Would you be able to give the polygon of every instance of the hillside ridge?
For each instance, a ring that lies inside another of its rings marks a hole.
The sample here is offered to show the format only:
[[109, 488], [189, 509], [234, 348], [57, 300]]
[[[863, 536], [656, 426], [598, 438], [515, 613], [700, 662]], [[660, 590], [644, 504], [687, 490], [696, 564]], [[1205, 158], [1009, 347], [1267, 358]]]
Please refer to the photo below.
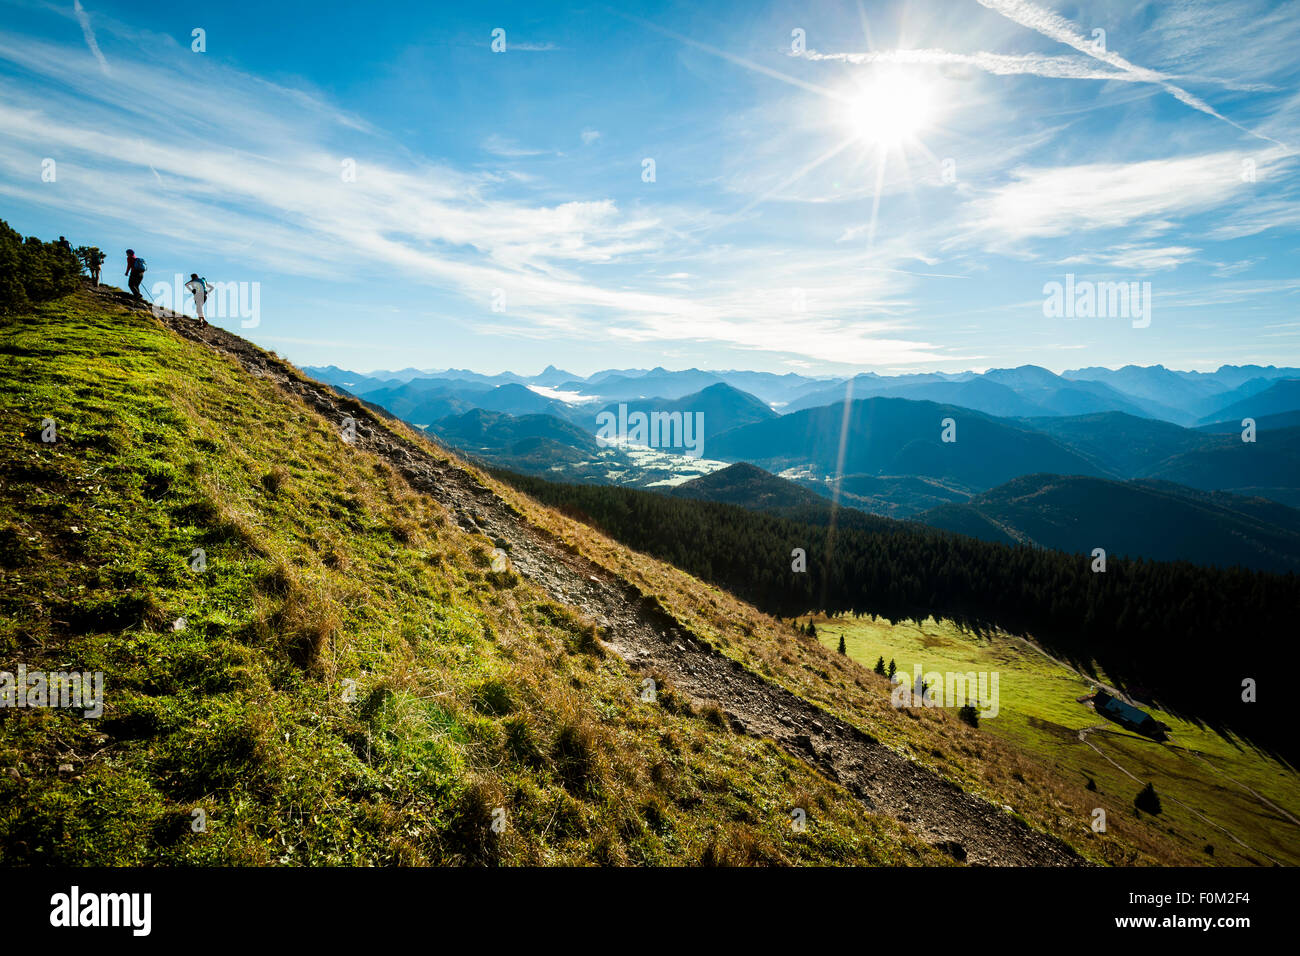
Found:
[[868, 809], [898, 819], [925, 841], [971, 863], [1006, 865], [1075, 865], [1085, 862], [1069, 847], [982, 798], [970, 794], [811, 703], [752, 672], [718, 652], [679, 623], [653, 598], [587, 558], [568, 552], [548, 531], [526, 523], [516, 510], [468, 472], [401, 439], [368, 407], [298, 374], [292, 367], [243, 339], [215, 326], [198, 326], [187, 317], [162, 312], [158, 321], [183, 337], [231, 357], [253, 376], [268, 378], [337, 423], [348, 417], [355, 419], [355, 445], [388, 460], [416, 490], [431, 496], [453, 513], [464, 529], [484, 534], [507, 552], [512, 567], [562, 603], [580, 606], [604, 628], [605, 644], [637, 669], [668, 675], [675, 686], [722, 709], [735, 730], [772, 738], [791, 755], [815, 767], [862, 800]]

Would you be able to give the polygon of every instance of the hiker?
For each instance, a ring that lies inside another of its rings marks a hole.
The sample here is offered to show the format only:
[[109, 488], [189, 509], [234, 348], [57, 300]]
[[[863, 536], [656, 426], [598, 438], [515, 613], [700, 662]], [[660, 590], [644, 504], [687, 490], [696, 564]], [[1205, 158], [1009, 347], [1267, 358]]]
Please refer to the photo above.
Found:
[[58, 245], [69, 254], [73, 254], [73, 250], [69, 241], [64, 236], [60, 236], [57, 241]]
[[192, 273], [189, 282], [184, 286], [193, 296], [197, 317], [201, 324], [208, 325], [204, 313], [204, 306], [206, 298], [210, 290], [205, 278], [200, 277], [197, 273]]
[[133, 296], [138, 299], [143, 298], [139, 288], [147, 268], [143, 258], [137, 257], [132, 249], [127, 249], [126, 253], [127, 257], [127, 271], [123, 274], [129, 277], [129, 288]]

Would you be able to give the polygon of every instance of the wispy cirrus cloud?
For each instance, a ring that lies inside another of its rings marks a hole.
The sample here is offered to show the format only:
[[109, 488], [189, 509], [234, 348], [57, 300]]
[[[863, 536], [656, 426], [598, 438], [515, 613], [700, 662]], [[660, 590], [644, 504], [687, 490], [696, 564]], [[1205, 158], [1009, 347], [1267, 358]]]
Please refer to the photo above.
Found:
[[1201, 250], [1186, 246], [1152, 246], [1133, 244], [1122, 244], [1103, 251], [1067, 257], [1059, 261], [1062, 266], [1095, 265], [1141, 273], [1148, 273], [1173, 269], [1184, 263], [1192, 260]]
[[[850, 259], [831, 262], [790, 245], [736, 259], [729, 249], [717, 249], [706, 278], [666, 287], [658, 276], [707, 252], [690, 239], [700, 215], [663, 202], [650, 211], [626, 209], [609, 197], [543, 202], [521, 182], [500, 173], [413, 158], [365, 121], [318, 98], [165, 48], [146, 59], [121, 57], [109, 86], [92, 63], [69, 57], [59, 45], [0, 35], [0, 58], [52, 81], [38, 90], [0, 76], [0, 195], [81, 215], [87, 210], [136, 228], [166, 250], [148, 256], [157, 271], [217, 256], [287, 275], [348, 280], [362, 275], [430, 287], [459, 297], [468, 313], [484, 316], [475, 329], [547, 340], [557, 336], [629, 342], [695, 341], [763, 351], [789, 351], [821, 362], [925, 361], [939, 354], [932, 344], [900, 334], [900, 321], [862, 321], [864, 307], [879, 315], [904, 314], [907, 273], [853, 271]], [[534, 157], [546, 152], [502, 137], [489, 137], [483, 148], [507, 158]], [[61, 174], [56, 189], [32, 174], [32, 156], [58, 155]], [[506, 315], [488, 314], [488, 303], [499, 289], [509, 302]], [[807, 290], [807, 310], [795, 312], [789, 297], [793, 286]], [[888, 255], [877, 252], [870, 265], [889, 265]], [[355, 177], [341, 177], [344, 162], [354, 164]]]
[[950, 243], [970, 241], [977, 237], [1008, 243], [1037, 238], [1051, 238], [1098, 230], [1125, 229], [1142, 236], [1154, 236], [1171, 230], [1176, 219], [1234, 202], [1250, 194], [1250, 185], [1241, 175], [1247, 161], [1269, 176], [1292, 164], [1285, 151], [1276, 148], [1257, 154], [1237, 150], [1128, 163], [1100, 163], [1044, 168], [1020, 167], [1011, 173], [1010, 181], [973, 198], [967, 208], [966, 227], [955, 234]]

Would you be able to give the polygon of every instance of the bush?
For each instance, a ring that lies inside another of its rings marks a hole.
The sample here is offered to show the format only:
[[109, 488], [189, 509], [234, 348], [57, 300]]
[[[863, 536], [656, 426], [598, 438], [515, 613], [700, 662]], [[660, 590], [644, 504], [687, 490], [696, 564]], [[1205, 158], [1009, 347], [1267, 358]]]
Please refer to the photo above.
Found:
[[979, 714], [978, 709], [972, 704], [968, 703], [959, 708], [958, 715], [961, 720], [973, 728], [978, 728], [979, 724]]
[[0, 315], [25, 311], [35, 303], [60, 297], [72, 293], [77, 287], [82, 266], [71, 250], [56, 243], [46, 243], [34, 237], [24, 238], [0, 219]]
[[93, 279], [97, 281], [101, 273], [102, 267], [106, 259], [106, 254], [97, 247], [93, 246], [80, 246], [75, 249], [76, 256], [85, 272]]

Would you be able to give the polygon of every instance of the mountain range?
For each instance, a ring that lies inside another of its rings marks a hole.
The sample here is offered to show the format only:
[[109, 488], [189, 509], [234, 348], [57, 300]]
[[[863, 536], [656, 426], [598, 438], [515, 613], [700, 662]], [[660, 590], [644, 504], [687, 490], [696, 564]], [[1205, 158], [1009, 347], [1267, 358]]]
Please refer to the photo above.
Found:
[[[1180, 372], [1160, 366], [1080, 369], [1059, 373], [1029, 365], [980, 373], [861, 374], [845, 380], [741, 371], [610, 369], [583, 378], [550, 365], [537, 376], [409, 369], [365, 375], [333, 367], [307, 371], [422, 428], [448, 445], [494, 466], [553, 479], [665, 489], [751, 507], [835, 500], [845, 508], [921, 522], [990, 540], [1018, 541], [1062, 549], [1091, 548], [1084, 530], [1106, 537], [1115, 553], [1291, 570], [1291, 508], [1300, 507], [1300, 369], [1225, 365], [1214, 373]], [[602, 413], [627, 414], [703, 415], [703, 444], [645, 448], [595, 440]], [[730, 462], [756, 466], [743, 483], [730, 470], [714, 489], [707, 476]], [[771, 473], [785, 478], [779, 493], [757, 476]]]

